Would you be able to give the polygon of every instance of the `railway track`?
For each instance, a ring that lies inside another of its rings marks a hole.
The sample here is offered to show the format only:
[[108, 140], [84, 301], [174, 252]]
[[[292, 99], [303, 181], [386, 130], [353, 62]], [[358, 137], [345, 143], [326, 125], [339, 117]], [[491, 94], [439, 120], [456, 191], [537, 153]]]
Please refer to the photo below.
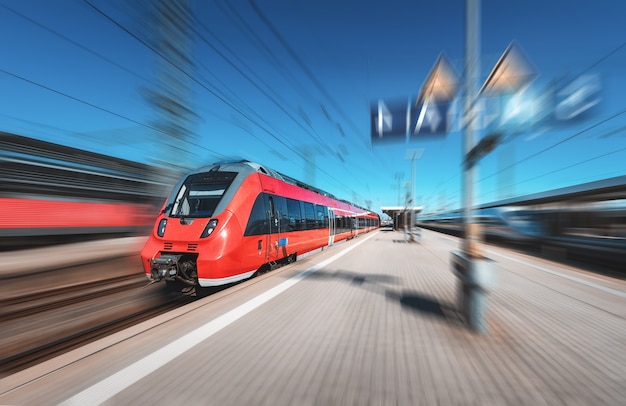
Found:
[[74, 304], [90, 300], [94, 298], [106, 296], [124, 291], [136, 285], [137, 281], [136, 275], [125, 275], [114, 281], [100, 280], [36, 292], [32, 295], [16, 297], [0, 300], [0, 320], [4, 321], [22, 318], [41, 312], [43, 308], [48, 311], [54, 309], [62, 308]]
[[195, 299], [191, 296], [165, 292], [162, 284], [146, 286], [146, 279], [143, 273], [139, 273], [135, 257], [121, 257], [98, 262], [0, 278], [0, 359], [0, 378], [4, 377], [38, 363], [183, 305]]

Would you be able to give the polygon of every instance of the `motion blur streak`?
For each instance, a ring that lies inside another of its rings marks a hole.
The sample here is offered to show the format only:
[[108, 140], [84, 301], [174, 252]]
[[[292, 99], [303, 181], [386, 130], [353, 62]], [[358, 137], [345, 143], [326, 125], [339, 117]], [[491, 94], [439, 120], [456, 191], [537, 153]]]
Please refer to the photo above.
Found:
[[94, 201], [90, 202], [51, 200], [38, 200], [26, 198], [0, 198], [0, 205], [3, 209], [0, 213], [1, 235], [10, 234], [19, 234], [19, 229], [28, 229], [37, 234], [37, 229], [79, 227], [89, 229], [93, 227], [130, 227], [134, 225], [147, 225], [152, 222], [153, 212], [149, 204], [140, 204], [132, 206], [117, 202]]

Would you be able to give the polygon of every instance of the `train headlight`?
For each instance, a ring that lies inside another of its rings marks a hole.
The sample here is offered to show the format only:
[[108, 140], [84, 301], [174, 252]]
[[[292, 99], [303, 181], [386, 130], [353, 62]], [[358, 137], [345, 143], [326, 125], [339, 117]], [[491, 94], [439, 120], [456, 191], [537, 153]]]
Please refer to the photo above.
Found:
[[157, 230], [157, 234], [159, 237], [163, 237], [167, 223], [167, 219], [163, 219], [159, 222]]
[[216, 219], [212, 219], [214, 220], [210, 220], [205, 228], [202, 233], [200, 237], [201, 238], [205, 238], [211, 235], [218, 223], [218, 220]]

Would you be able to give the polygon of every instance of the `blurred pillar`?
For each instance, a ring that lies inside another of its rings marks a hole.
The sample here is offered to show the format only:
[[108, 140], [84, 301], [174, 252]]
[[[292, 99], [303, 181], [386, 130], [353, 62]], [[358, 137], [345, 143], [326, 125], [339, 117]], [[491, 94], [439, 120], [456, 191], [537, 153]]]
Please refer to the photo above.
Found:
[[464, 116], [463, 157], [465, 162], [463, 180], [463, 192], [464, 222], [465, 237], [463, 245], [463, 251], [470, 258], [481, 258], [482, 254], [479, 244], [479, 225], [475, 223], [474, 212], [475, 178], [477, 174], [477, 166], [469, 164], [465, 159], [474, 146], [475, 142], [480, 111], [477, 99], [480, 65], [480, 0], [467, 0], [466, 19], [465, 91], [464, 96]]
[[452, 252], [452, 259], [453, 266], [461, 282], [459, 296], [461, 311], [470, 328], [480, 333], [486, 330], [485, 314], [487, 303], [487, 288], [493, 285], [492, 262], [483, 257], [482, 248], [480, 244], [481, 235], [480, 226], [474, 216], [475, 177], [477, 176], [477, 160], [470, 159], [470, 153], [475, 146], [481, 115], [481, 106], [478, 100], [478, 86], [480, 71], [480, 0], [467, 0], [466, 17], [466, 37], [464, 113], [463, 159], [464, 163], [463, 186], [464, 222], [464, 236], [462, 252]]

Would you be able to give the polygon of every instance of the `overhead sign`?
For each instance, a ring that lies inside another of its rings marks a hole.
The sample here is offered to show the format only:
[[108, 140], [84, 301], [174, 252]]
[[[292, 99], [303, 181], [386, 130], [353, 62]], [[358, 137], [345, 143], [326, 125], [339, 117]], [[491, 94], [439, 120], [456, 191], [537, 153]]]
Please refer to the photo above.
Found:
[[508, 46], [495, 65], [480, 89], [479, 94], [510, 92], [518, 90], [533, 81], [538, 76], [529, 59], [526, 57], [517, 44], [514, 42]]
[[562, 121], [576, 120], [586, 117], [601, 102], [601, 87], [599, 75], [587, 74], [576, 78], [566, 85], [556, 89], [554, 97], [555, 105], [555, 119]]
[[452, 120], [450, 112], [451, 102], [425, 100], [416, 105], [410, 105], [407, 100], [396, 100], [378, 100], [370, 104], [371, 138], [372, 143], [391, 142], [405, 142], [416, 136], [425, 135], [444, 134], [449, 131]]
[[411, 108], [410, 119], [410, 135], [420, 135], [443, 134], [449, 131], [451, 122], [450, 117], [450, 102], [438, 102], [430, 100], [426, 100]]
[[518, 133], [532, 130], [538, 127], [554, 127], [564, 125], [570, 122], [581, 121], [592, 116], [601, 102], [601, 89], [600, 78], [596, 75], [583, 75], [563, 84], [553, 84], [538, 92], [528, 86], [515, 93], [504, 93], [492, 95], [485, 99], [484, 118], [486, 128], [490, 131], [497, 131], [511, 133]]
[[407, 122], [408, 122], [407, 113], [408, 104], [406, 99], [383, 100], [381, 99], [370, 104], [371, 130], [371, 137], [372, 143], [393, 141], [392, 142], [406, 141], [406, 136], [408, 131]]
[[420, 90], [415, 104], [417, 105], [422, 103], [426, 100], [445, 101], [449, 101], [453, 100], [459, 87], [459, 77], [444, 53], [441, 53]]

